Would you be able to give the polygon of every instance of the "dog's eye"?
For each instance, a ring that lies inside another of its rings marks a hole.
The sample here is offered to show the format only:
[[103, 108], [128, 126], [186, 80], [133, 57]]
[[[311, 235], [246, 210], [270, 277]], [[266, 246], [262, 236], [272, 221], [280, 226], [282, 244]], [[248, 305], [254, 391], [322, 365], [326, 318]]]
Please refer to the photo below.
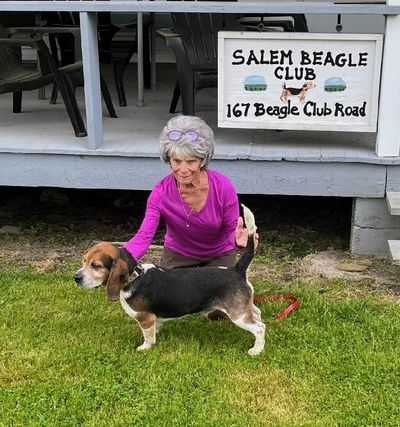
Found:
[[102, 268], [102, 265], [94, 263], [92, 263], [91, 266], [94, 270], [98, 270]]

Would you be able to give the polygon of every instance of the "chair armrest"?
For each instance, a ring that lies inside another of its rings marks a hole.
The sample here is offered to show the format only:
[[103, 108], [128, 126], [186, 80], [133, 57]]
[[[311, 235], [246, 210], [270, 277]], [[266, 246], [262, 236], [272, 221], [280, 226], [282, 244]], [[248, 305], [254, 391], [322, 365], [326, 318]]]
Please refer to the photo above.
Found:
[[156, 30], [157, 34], [158, 34], [165, 39], [166, 39], [170, 37], [176, 37], [180, 35], [176, 33], [175, 33], [170, 29], [158, 29]]
[[77, 59], [81, 59], [81, 34], [80, 27], [75, 25], [53, 25], [51, 26], [46, 26], [24, 27], [13, 27], [6, 29], [9, 31], [11, 38], [13, 35], [24, 34], [38, 34], [41, 36], [47, 34], [71, 34], [74, 38], [75, 49], [77, 57]]
[[44, 26], [34, 27], [16, 27], [6, 28], [12, 34], [28, 33], [30, 34], [34, 33], [39, 34], [46, 34], [69, 33], [80, 37], [80, 26], [66, 26], [54, 26], [48, 27]]
[[42, 39], [43, 38], [39, 37], [34, 38], [31, 37], [27, 38], [0, 38], [0, 45], [13, 46], [26, 46], [37, 47], [38, 41], [41, 41]]

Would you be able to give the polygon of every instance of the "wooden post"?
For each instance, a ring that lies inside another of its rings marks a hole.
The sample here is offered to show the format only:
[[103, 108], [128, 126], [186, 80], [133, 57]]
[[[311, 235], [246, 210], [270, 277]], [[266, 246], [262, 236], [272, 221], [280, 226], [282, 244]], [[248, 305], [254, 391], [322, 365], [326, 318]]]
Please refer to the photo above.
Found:
[[81, 37], [82, 47], [82, 53], [84, 77], [84, 86], [86, 115], [88, 138], [88, 149], [95, 149], [101, 146], [103, 141], [102, 106], [100, 79], [100, 74], [97, 32], [97, 17], [96, 13], [90, 12], [80, 12]]
[[[400, 61], [400, 56], [398, 53], [400, 50], [400, 15], [391, 15], [386, 17], [384, 49], [381, 80], [378, 127], [376, 146], [376, 153], [379, 157], [390, 156], [399, 156], [400, 152], [400, 87], [399, 83]], [[393, 6], [400, 6], [400, 0], [388, 0], [387, 4]]]
[[138, 85], [138, 107], [144, 107], [144, 86], [143, 53], [143, 13], [138, 11], [137, 16], [137, 63]]

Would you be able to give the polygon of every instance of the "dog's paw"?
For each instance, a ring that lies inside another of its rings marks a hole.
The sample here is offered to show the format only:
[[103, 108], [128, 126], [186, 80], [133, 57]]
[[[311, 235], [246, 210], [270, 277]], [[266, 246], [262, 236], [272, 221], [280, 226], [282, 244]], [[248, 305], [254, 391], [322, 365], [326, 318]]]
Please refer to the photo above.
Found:
[[136, 350], [138, 351], [142, 351], [150, 349], [152, 346], [151, 344], [143, 343], [143, 344], [137, 347]]
[[248, 354], [251, 356], [256, 356], [260, 354], [263, 350], [263, 348], [256, 348], [254, 347], [248, 350]]

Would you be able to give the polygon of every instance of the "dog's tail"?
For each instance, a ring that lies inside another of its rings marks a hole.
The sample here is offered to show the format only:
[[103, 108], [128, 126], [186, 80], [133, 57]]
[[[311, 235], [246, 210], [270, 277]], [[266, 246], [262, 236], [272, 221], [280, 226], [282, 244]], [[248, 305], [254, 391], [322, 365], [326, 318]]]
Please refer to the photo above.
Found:
[[253, 213], [246, 206], [242, 204], [244, 216], [244, 220], [246, 227], [248, 231], [248, 239], [246, 247], [241, 257], [236, 264], [235, 267], [236, 270], [241, 276], [246, 277], [246, 272], [253, 258], [257, 244], [256, 237], [256, 233], [257, 227], [255, 223], [255, 219]]

